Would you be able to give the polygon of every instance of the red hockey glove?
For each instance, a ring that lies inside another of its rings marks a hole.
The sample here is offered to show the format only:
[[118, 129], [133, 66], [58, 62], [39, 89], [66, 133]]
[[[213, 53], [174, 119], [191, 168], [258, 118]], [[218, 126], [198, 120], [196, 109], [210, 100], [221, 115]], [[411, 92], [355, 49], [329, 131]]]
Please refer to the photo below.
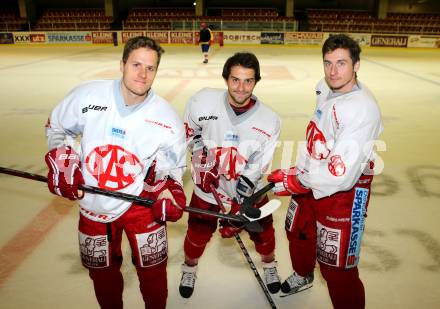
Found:
[[47, 182], [49, 190], [54, 194], [73, 200], [79, 199], [83, 197], [83, 193], [78, 193], [78, 186], [85, 183], [81, 171], [81, 162], [77, 153], [69, 146], [65, 146], [53, 149], [44, 156], [49, 169], [48, 174], [48, 180]]
[[180, 219], [183, 214], [183, 210], [186, 206], [186, 197], [182, 187], [179, 183], [172, 179], [168, 178], [159, 195], [157, 201], [153, 204], [152, 208], [152, 212], [155, 219], [159, 221], [170, 221], [174, 222]]
[[[234, 237], [235, 234], [240, 233], [243, 228], [243, 225], [239, 226], [235, 225], [241, 223], [234, 223], [227, 220], [221, 220], [219, 222], [220, 226], [219, 231], [222, 237], [225, 238], [230, 238]], [[233, 200], [229, 214], [237, 214], [239, 213], [240, 205], [234, 200]]]
[[297, 167], [293, 167], [287, 170], [282, 170], [278, 169], [272, 172], [267, 178], [269, 182], [275, 183], [275, 187], [272, 189], [275, 195], [280, 196], [289, 196], [295, 194], [300, 194], [307, 193], [311, 189], [303, 187], [299, 180], [298, 181], [297, 175], [301, 172], [295, 168]]
[[212, 151], [208, 151], [204, 148], [200, 150], [193, 153], [191, 169], [192, 174], [192, 178], [195, 184], [203, 191], [207, 193], [211, 192], [210, 186], [212, 183], [216, 189], [219, 185], [219, 175], [218, 171], [217, 162], [215, 155]]

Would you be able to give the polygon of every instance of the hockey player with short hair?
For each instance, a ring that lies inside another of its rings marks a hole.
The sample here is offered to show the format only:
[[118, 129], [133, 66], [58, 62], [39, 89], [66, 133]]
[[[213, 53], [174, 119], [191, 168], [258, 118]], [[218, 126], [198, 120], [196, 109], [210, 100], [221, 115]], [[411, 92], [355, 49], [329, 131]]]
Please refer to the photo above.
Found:
[[[167, 292], [167, 236], [166, 221], [177, 221], [182, 215], [186, 200], [182, 185], [182, 176], [186, 161], [186, 148], [183, 122], [174, 109], [151, 89], [163, 50], [157, 42], [147, 37], [136, 37], [127, 41], [120, 64], [122, 78], [117, 80], [100, 80], [83, 83], [71, 91], [51, 113], [46, 130], [50, 151], [44, 156], [49, 169], [48, 186], [52, 193], [74, 200], [80, 199], [79, 244], [82, 263], [89, 271], [89, 275], [93, 282], [96, 297], [101, 308], [114, 309], [123, 307], [123, 279], [120, 269], [122, 262], [121, 240], [124, 230], [129, 241], [132, 252], [132, 259], [136, 269], [145, 306], [149, 308], [166, 308]], [[85, 193], [77, 189], [81, 183], [105, 189], [136, 195], [157, 201], [149, 208], [105, 196]], [[81, 138], [78, 153], [72, 145], [75, 138]]]
[[[184, 120], [189, 151], [192, 155], [192, 177], [195, 184], [190, 205], [197, 208], [221, 211], [211, 191], [213, 185], [224, 203], [230, 209], [230, 213], [237, 213], [243, 199], [252, 195], [255, 190], [262, 188], [262, 176], [271, 162], [280, 132], [280, 120], [278, 115], [259, 100], [253, 93], [254, 87], [261, 78], [258, 59], [253, 53], [237, 53], [228, 59], [224, 65], [222, 74], [228, 90], [204, 88], [190, 98], [185, 109]], [[188, 227], [184, 243], [185, 262], [182, 266], [182, 275], [179, 290], [182, 297], [189, 298], [193, 293], [198, 262], [217, 227], [217, 219], [191, 213], [188, 220]], [[258, 221], [265, 231], [259, 233], [250, 233], [250, 238], [255, 244], [257, 252], [261, 255], [267, 285], [272, 294], [280, 290], [280, 281], [277, 273], [275, 257], [275, 238], [272, 215]], [[222, 237], [232, 237], [241, 230], [242, 226], [235, 226], [229, 222], [221, 221], [219, 230]], [[259, 207], [269, 201], [265, 194], [254, 206]]]
[[287, 170], [275, 170], [268, 177], [268, 181], [275, 183], [274, 194], [292, 196], [286, 217], [285, 226], [289, 243], [289, 249], [294, 273], [282, 284], [281, 291], [287, 294], [295, 293], [310, 287], [313, 281], [313, 275], [316, 259], [319, 263], [321, 273], [327, 284], [333, 306], [338, 309], [356, 309], [365, 307], [365, 296], [364, 287], [360, 279], [357, 266], [359, 261], [360, 248], [373, 177], [374, 142], [384, 129], [379, 108], [374, 97], [365, 85], [356, 79], [360, 64], [360, 47], [356, 41], [346, 35], [331, 35], [325, 42], [322, 51], [325, 78], [319, 82], [316, 88], [317, 104], [306, 133], [307, 142], [299, 151], [299, 157], [295, 166]]

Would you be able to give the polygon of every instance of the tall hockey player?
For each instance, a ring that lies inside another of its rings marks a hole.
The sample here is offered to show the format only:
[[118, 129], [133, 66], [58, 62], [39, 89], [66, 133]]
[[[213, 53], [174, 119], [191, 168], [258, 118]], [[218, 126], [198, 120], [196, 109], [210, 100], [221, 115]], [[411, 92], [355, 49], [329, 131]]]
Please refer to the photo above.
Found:
[[[195, 186], [190, 205], [194, 207], [216, 211], [220, 210], [211, 191], [211, 185], [213, 185], [230, 213], [237, 213], [240, 202], [262, 186], [262, 175], [270, 164], [280, 132], [280, 120], [277, 114], [262, 103], [252, 92], [257, 82], [261, 79], [258, 59], [252, 53], [237, 53], [228, 59], [224, 65], [222, 74], [228, 90], [204, 88], [191, 97], [186, 107], [184, 119], [189, 150], [192, 154], [192, 175]], [[185, 260], [182, 266], [182, 275], [179, 290], [182, 297], [189, 298], [193, 293], [198, 262], [217, 227], [217, 219], [190, 213], [184, 246]], [[261, 233], [250, 233], [250, 237], [255, 244], [257, 253], [261, 254], [267, 287], [273, 293], [278, 292], [281, 284], [277, 273], [275, 257], [275, 240], [272, 216], [268, 216], [259, 221], [265, 231]], [[232, 237], [241, 230], [241, 226], [235, 226], [229, 222], [221, 221], [219, 230], [222, 237]], [[269, 201], [265, 194], [256, 204], [258, 208]]]
[[[118, 80], [103, 80], [87, 82], [73, 89], [51, 113], [46, 130], [50, 152], [44, 157], [49, 168], [48, 181], [49, 190], [53, 193], [73, 200], [80, 199], [79, 244], [82, 263], [89, 271], [89, 276], [93, 281], [96, 297], [101, 308], [123, 308], [123, 279], [120, 269], [122, 261], [121, 241], [123, 230], [126, 234], [133, 252], [131, 258], [135, 264], [145, 305], [149, 308], [165, 308], [167, 296], [167, 238], [166, 221], [175, 221], [181, 218], [186, 201], [182, 185], [182, 176], [185, 164], [186, 148], [183, 122], [169, 104], [151, 89], [163, 51], [158, 43], [148, 37], [135, 37], [126, 42], [120, 66], [122, 78]], [[78, 185], [84, 184], [158, 200], [150, 209], [124, 201], [78, 191]], [[77, 136], [81, 139], [79, 152], [75, 150], [71, 143]]]
[[296, 166], [286, 170], [276, 170], [269, 175], [268, 180], [275, 183], [274, 191], [278, 195], [292, 195], [285, 222], [292, 265], [294, 272], [282, 285], [281, 290], [286, 294], [298, 292], [311, 286], [316, 258], [319, 264], [322, 276], [326, 280], [332, 303], [335, 308], [365, 308], [365, 295], [364, 288], [359, 276], [358, 268], [361, 240], [363, 232], [373, 176], [373, 143], [383, 130], [380, 111], [375, 99], [366, 86], [356, 79], [360, 64], [360, 48], [357, 42], [345, 35], [335, 35], [328, 38], [323, 45], [322, 50], [325, 78], [319, 82], [316, 88], [317, 103], [314, 114], [307, 128], [306, 137], [308, 142], [301, 148]]
[[213, 41], [213, 35], [211, 30], [204, 21], [200, 25], [201, 28], [199, 32], [199, 44], [200, 44], [204, 59], [202, 63], [207, 64], [208, 62], [209, 50], [210, 46]]

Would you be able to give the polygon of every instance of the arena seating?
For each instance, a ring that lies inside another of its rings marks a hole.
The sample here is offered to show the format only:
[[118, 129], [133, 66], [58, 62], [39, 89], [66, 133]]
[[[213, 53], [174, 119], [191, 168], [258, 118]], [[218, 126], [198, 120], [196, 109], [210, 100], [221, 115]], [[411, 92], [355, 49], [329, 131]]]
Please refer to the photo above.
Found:
[[28, 28], [28, 24], [27, 19], [19, 17], [19, 13], [12, 10], [3, 10], [1, 11], [0, 12], [0, 31], [14, 31], [29, 30]]
[[86, 30], [110, 30], [113, 19], [112, 17], [106, 16], [103, 9], [49, 9], [44, 12], [34, 27], [34, 30]]
[[295, 18], [291, 17], [278, 16], [276, 9], [256, 9], [252, 8], [240, 9], [221, 9], [221, 16], [195, 16], [194, 8], [189, 9], [185, 8], [147, 9], [149, 8], [136, 8], [129, 11], [127, 18], [123, 24], [123, 28], [129, 30], [137, 29], [156, 30], [173, 30], [172, 24], [187, 23], [190, 30], [195, 22], [197, 26], [202, 20], [209, 23], [232, 22], [238, 23], [249, 22], [259, 22], [263, 23], [272, 22], [293, 22]]
[[408, 34], [440, 34], [440, 14], [415, 14], [393, 13], [388, 13], [386, 19], [379, 19], [374, 17], [371, 12], [363, 11], [319, 10], [308, 10], [308, 14], [309, 31], [336, 32], [380, 33], [384, 33], [397, 34], [401, 33]]

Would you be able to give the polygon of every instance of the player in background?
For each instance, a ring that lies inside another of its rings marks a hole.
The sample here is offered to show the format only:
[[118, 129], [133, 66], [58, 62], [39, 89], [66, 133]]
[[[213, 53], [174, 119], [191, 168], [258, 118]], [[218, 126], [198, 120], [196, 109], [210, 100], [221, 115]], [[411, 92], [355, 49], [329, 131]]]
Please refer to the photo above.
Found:
[[[204, 88], [190, 98], [186, 107], [184, 117], [188, 147], [192, 155], [192, 177], [195, 184], [190, 205], [194, 207], [216, 211], [220, 210], [211, 192], [211, 184], [215, 187], [225, 205], [231, 213], [236, 214], [243, 199], [252, 195], [255, 190], [262, 188], [262, 174], [267, 170], [272, 158], [280, 132], [280, 120], [277, 114], [265, 105], [252, 93], [257, 82], [261, 79], [258, 59], [253, 53], [236, 53], [224, 63], [222, 75], [228, 90], [220, 89]], [[179, 290], [182, 297], [189, 298], [194, 290], [198, 262], [217, 227], [217, 219], [190, 213], [188, 221], [188, 227], [184, 243], [185, 262], [182, 266], [182, 275]], [[256, 251], [261, 255], [267, 287], [273, 293], [278, 292], [281, 284], [277, 273], [275, 257], [275, 238], [272, 215], [258, 221], [265, 231], [259, 233], [250, 233], [250, 238], [255, 243]], [[222, 237], [231, 238], [243, 228], [229, 222], [221, 221], [219, 230]], [[259, 207], [269, 201], [265, 194], [255, 205]]]
[[383, 130], [380, 111], [375, 99], [366, 86], [356, 79], [360, 64], [360, 45], [345, 34], [330, 36], [323, 45], [322, 52], [325, 78], [316, 85], [317, 106], [306, 131], [307, 143], [301, 148], [296, 165], [288, 170], [275, 170], [268, 176], [268, 180], [275, 183], [274, 194], [292, 196], [286, 218], [285, 225], [289, 242], [289, 249], [294, 272], [282, 285], [281, 289], [284, 294], [295, 293], [311, 286], [316, 258], [322, 275], [326, 282], [334, 308], [348, 308], [353, 309], [365, 307], [365, 296], [364, 287], [358, 273], [358, 266], [361, 241], [371, 189], [374, 156], [373, 144]]
[[[89, 275], [93, 282], [96, 297], [101, 308], [109, 309], [123, 308], [123, 279], [120, 269], [122, 261], [121, 241], [123, 230], [126, 234], [132, 251], [130, 258], [135, 265], [145, 306], [149, 308], [165, 308], [167, 296], [167, 238], [166, 221], [175, 221], [181, 218], [186, 201], [182, 185], [182, 178], [186, 157], [185, 133], [183, 123], [172, 107], [151, 89], [163, 51], [158, 43], [148, 37], [136, 37], [127, 41], [120, 64], [122, 78], [117, 80], [102, 80], [86, 82], [73, 89], [52, 111], [46, 128], [49, 150], [45, 157], [49, 169], [48, 186], [52, 193], [74, 200], [79, 199], [80, 212], [79, 225], [79, 244], [82, 263], [89, 271]], [[117, 191], [157, 200], [151, 209], [109, 197], [84, 193], [77, 188], [81, 183], [105, 189]], [[80, 138], [80, 147], [76, 151], [72, 145], [75, 138]]]
[[200, 25], [201, 28], [199, 34], [199, 44], [200, 44], [204, 59], [202, 63], [207, 64], [208, 62], [208, 55], [210, 46], [214, 39], [214, 38], [211, 30], [204, 21]]

